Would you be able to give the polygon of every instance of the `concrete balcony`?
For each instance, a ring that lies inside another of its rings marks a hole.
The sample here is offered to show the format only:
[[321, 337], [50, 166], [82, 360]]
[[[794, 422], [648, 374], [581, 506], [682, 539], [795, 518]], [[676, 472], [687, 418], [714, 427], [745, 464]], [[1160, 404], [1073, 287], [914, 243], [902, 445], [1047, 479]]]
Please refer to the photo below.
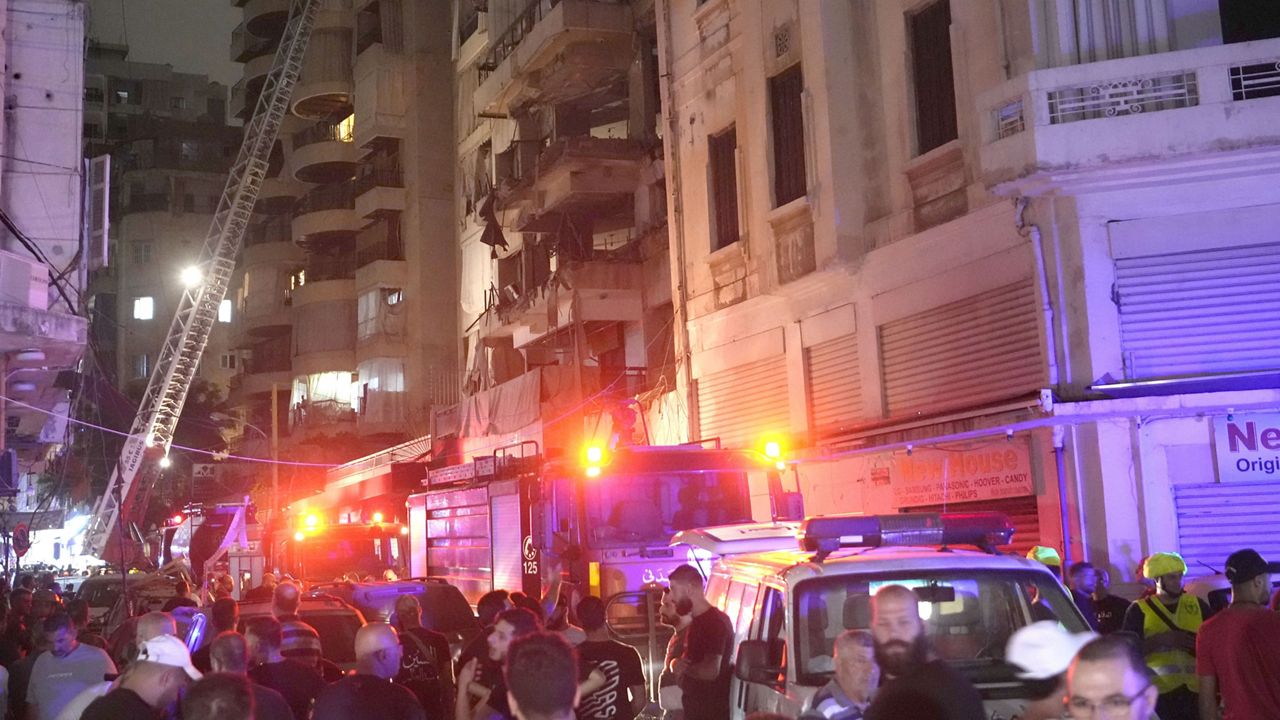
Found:
[[243, 24], [247, 32], [259, 37], [279, 37], [287, 24], [290, 0], [248, 0], [242, 4], [243, 10]]
[[287, 396], [292, 380], [292, 371], [290, 367], [276, 372], [244, 372], [233, 376], [228, 395], [228, 402], [234, 405], [244, 403], [255, 397], [265, 395], [269, 397], [274, 385], [280, 395], [281, 406], [287, 403]]
[[[405, 250], [397, 218], [387, 217], [381, 218], [362, 230], [356, 237], [357, 267], [357, 287], [368, 287], [375, 284], [367, 279], [364, 283], [360, 281], [369, 273], [375, 281], [379, 276], [380, 271], [376, 268], [367, 271], [366, 268], [372, 266], [390, 266], [402, 269], [405, 260]], [[403, 269], [387, 270], [391, 272], [403, 273]]]
[[509, 337], [517, 348], [533, 343], [570, 325], [576, 295], [578, 319], [584, 322], [637, 322], [643, 318], [643, 268], [637, 257], [624, 256], [612, 260], [596, 260], [564, 262], [546, 283], [522, 294], [513, 300], [508, 298], [490, 308], [481, 318], [481, 334], [486, 337]]
[[406, 195], [402, 173], [398, 165], [385, 165], [378, 163], [366, 163], [361, 165], [354, 182], [355, 204], [355, 212], [361, 218], [372, 219], [389, 212], [403, 212], [406, 208]]
[[352, 122], [319, 122], [292, 135], [293, 150], [289, 161], [293, 171], [294, 179], [301, 182], [322, 184], [340, 182], [351, 177], [356, 168], [357, 156], [352, 133]]
[[1022, 75], [979, 96], [985, 143], [979, 155], [985, 183], [1001, 194], [1076, 193], [1103, 190], [1161, 186], [1192, 179], [1233, 176], [1246, 166], [1249, 174], [1280, 171], [1280, 139], [1275, 130], [1275, 119], [1280, 113], [1280, 38], [1039, 70]]
[[479, 64], [483, 79], [474, 96], [474, 109], [477, 114], [507, 114], [513, 109], [530, 102], [555, 103], [569, 100], [611, 85], [625, 76], [633, 58], [631, 38], [634, 28], [630, 4], [585, 0], [533, 0], [514, 22], [490, 43], [490, 49]]
[[344, 117], [352, 112], [353, 86], [351, 57], [352, 49], [352, 30], [348, 27], [317, 28], [312, 36], [300, 76], [292, 97], [292, 113], [297, 116], [318, 121], [336, 117]]
[[312, 185], [298, 181], [287, 175], [282, 174], [275, 177], [268, 177], [263, 181], [255, 207], [255, 212], [274, 215], [292, 212], [299, 198], [303, 197], [312, 187]]
[[310, 191], [300, 200], [295, 208], [292, 230], [295, 242], [303, 243], [339, 235], [353, 235], [363, 227], [363, 223], [355, 212], [352, 182], [321, 186]]
[[534, 168], [524, 173], [524, 178], [500, 194], [499, 205], [501, 209], [520, 209], [525, 219], [519, 225], [519, 229], [553, 231], [559, 214], [587, 214], [600, 220], [621, 214], [633, 213], [633, 198], [647, 154], [643, 146], [635, 141], [578, 136], [559, 140], [553, 143], [540, 155]]
[[356, 145], [363, 148], [371, 147], [381, 141], [404, 138], [406, 133], [407, 93], [403, 56], [386, 52], [379, 42], [357, 56], [354, 73], [355, 79], [355, 112], [359, 121], [354, 132]]
[[233, 62], [246, 63], [252, 60], [263, 57], [273, 57], [279, 38], [275, 37], [260, 37], [248, 32], [244, 22], [233, 31], [230, 49], [230, 58]]

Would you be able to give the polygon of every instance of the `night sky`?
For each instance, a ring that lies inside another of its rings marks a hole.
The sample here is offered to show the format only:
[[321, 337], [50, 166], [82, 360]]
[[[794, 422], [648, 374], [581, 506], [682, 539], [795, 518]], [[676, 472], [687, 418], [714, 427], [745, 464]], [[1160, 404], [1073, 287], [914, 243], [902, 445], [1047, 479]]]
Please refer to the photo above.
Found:
[[239, 79], [242, 66], [229, 60], [230, 33], [241, 21], [241, 11], [228, 0], [89, 0], [89, 37], [108, 43], [127, 43], [130, 48], [129, 60], [171, 64], [176, 71], [208, 74], [212, 79], [231, 86]]

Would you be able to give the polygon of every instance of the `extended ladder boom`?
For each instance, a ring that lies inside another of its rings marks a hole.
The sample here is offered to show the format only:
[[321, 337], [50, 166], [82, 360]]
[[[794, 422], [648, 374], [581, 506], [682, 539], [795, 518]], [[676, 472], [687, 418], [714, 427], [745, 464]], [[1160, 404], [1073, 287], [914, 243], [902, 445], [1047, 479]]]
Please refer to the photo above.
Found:
[[104, 495], [98, 501], [86, 531], [84, 553], [102, 558], [113, 544], [127, 542], [120, 530], [140, 520], [158, 472], [146, 459], [167, 456], [180, 415], [230, 281], [242, 240], [268, 168], [269, 159], [301, 70], [305, 50], [322, 0], [292, 0], [291, 14], [253, 115], [245, 129], [240, 152], [232, 167], [197, 263], [199, 277], [185, 288], [131, 428]]

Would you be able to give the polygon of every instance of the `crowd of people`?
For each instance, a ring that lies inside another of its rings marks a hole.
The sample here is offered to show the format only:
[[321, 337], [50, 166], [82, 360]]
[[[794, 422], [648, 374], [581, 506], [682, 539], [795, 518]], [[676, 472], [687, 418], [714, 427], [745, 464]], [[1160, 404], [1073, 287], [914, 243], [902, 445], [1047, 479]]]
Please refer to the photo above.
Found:
[[[539, 600], [518, 592], [490, 591], [477, 604], [483, 631], [454, 657], [446, 637], [424, 627], [418, 597], [404, 594], [395, 601], [394, 624], [369, 622], [354, 636], [355, 670], [346, 674], [324, 659], [320, 634], [298, 615], [303, 593], [297, 583], [269, 578], [245, 595], [270, 602], [271, 614], [249, 618], [240, 633], [240, 603], [219, 591], [208, 609], [211, 638], [191, 654], [170, 611], [196, 602], [182, 581], [165, 609], [133, 618], [127, 648], [113, 657], [104, 638], [88, 631], [88, 606], [81, 600], [63, 604], [55, 591], [26, 575], [0, 605], [0, 715], [10, 720], [341, 720], [365, 717], [392, 720], [631, 720], [645, 712], [670, 720], [728, 720], [735, 631], [728, 616], [706, 598], [703, 575], [691, 565], [673, 569], [660, 606], [660, 619], [673, 629], [658, 683], [658, 703], [649, 705], [644, 672], [638, 650], [612, 638], [601, 598], [564, 592]], [[1018, 696], [1029, 699], [1020, 719], [1087, 718], [1238, 720], [1280, 717], [1280, 614], [1271, 609], [1271, 573], [1280, 569], [1249, 549], [1230, 555], [1225, 574], [1232, 587], [1232, 605], [1217, 613], [1182, 588], [1187, 566], [1177, 554], [1159, 553], [1146, 559], [1142, 575], [1151, 581], [1151, 593], [1131, 603], [1110, 594], [1107, 574], [1083, 562], [1067, 569], [1069, 591], [1091, 630], [1073, 634], [1051, 618], [1022, 627], [1008, 641], [1004, 658], [1017, 672]], [[888, 584], [871, 597], [871, 627], [844, 631], [834, 641], [832, 678], [806, 704], [802, 720], [977, 720], [986, 717], [981, 696], [969, 679], [934, 652], [918, 596], [908, 587]], [[1051, 554], [1038, 547], [1031, 556], [1053, 565]], [[751, 720], [779, 717], [757, 712]], [[777, 662], [785, 676], [785, 651]]]

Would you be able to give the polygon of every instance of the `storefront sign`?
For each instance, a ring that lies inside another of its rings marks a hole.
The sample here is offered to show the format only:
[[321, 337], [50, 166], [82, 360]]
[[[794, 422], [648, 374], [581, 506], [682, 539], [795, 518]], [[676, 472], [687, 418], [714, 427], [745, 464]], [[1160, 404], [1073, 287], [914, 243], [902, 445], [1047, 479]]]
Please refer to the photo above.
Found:
[[1280, 480], [1280, 414], [1242, 414], [1238, 415], [1214, 417], [1214, 439], [1218, 477], [1221, 482], [1239, 482]]
[[1026, 438], [1016, 438], [967, 450], [945, 450], [929, 448], [916, 448], [910, 454], [900, 451], [887, 458], [877, 458], [880, 468], [888, 467], [895, 503], [900, 508], [959, 502], [968, 502], [1033, 495], [1034, 487], [1031, 472], [1029, 446]]

